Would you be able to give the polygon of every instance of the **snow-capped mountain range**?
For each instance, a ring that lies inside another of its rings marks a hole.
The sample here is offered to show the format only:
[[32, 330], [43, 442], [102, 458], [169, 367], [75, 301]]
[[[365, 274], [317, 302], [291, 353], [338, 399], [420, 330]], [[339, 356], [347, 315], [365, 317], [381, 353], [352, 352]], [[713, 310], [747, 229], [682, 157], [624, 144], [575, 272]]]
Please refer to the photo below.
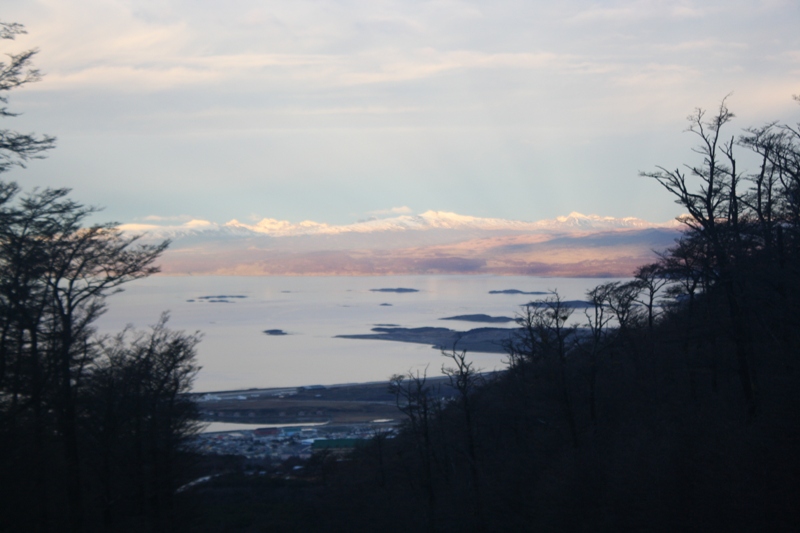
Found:
[[144, 242], [158, 242], [168, 238], [172, 243], [161, 259], [162, 272], [174, 274], [255, 275], [379, 275], [402, 274], [503, 274], [553, 276], [630, 276], [636, 267], [655, 259], [654, 250], [662, 250], [673, 244], [680, 225], [677, 221], [654, 223], [635, 218], [617, 218], [575, 213], [553, 219], [533, 222], [466, 216], [448, 212], [428, 211], [421, 214], [367, 220], [345, 225], [333, 225], [309, 221], [295, 223], [267, 218], [251, 225], [234, 220], [222, 225], [195, 219], [180, 225], [131, 224], [120, 226], [123, 231], [141, 235]]
[[441, 211], [428, 211], [418, 215], [403, 215], [386, 218], [375, 218], [344, 225], [333, 225], [311, 221], [292, 223], [288, 221], [265, 218], [253, 224], [248, 224], [235, 219], [223, 224], [200, 220], [192, 220], [180, 225], [126, 224], [120, 227], [125, 231], [144, 234], [147, 238], [160, 239], [178, 239], [189, 236], [250, 237], [256, 236], [287, 237], [306, 235], [333, 235], [436, 230], [455, 230], [523, 233], [560, 232], [564, 233], [677, 227], [678, 221], [655, 223], [632, 217], [618, 218], [589, 215], [573, 212], [566, 216], [532, 222], [492, 218], [482, 218]]

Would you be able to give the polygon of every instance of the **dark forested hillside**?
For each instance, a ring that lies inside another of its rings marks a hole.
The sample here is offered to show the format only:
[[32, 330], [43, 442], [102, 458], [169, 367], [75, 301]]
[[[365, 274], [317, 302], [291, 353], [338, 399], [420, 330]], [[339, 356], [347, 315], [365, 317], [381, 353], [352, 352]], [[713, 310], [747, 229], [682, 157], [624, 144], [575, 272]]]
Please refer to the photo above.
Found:
[[[316, 454], [299, 475], [237, 484], [232, 477], [198, 491], [183, 503], [199, 519], [186, 524], [189, 530], [209, 531], [796, 531], [800, 526], [800, 400], [797, 369], [800, 337], [800, 135], [797, 125], [768, 124], [733, 138], [724, 129], [733, 116], [723, 103], [712, 118], [700, 110], [691, 119], [690, 129], [698, 138], [697, 159], [683, 168], [644, 173], [664, 186], [688, 212], [684, 235], [652, 265], [641, 266], [630, 283], [603, 283], [586, 295], [593, 304], [583, 312], [567, 307], [556, 293], [530, 304], [517, 319], [521, 328], [508, 346], [509, 370], [485, 380], [456, 347], [442, 359], [457, 394], [445, 397], [420, 375], [394, 377], [392, 388], [407, 419], [396, 439], [381, 434], [346, 458]], [[755, 169], [745, 174], [737, 157], [759, 158]], [[237, 508], [240, 521], [224, 519]]]

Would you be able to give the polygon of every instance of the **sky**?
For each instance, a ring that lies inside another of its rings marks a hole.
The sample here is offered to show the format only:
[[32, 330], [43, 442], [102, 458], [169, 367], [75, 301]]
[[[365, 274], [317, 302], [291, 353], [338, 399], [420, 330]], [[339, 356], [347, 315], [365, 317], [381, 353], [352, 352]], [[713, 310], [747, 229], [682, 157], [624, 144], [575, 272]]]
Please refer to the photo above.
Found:
[[800, 122], [800, 108], [791, 96], [800, 92], [800, 4], [794, 0], [617, 1], [297, 0], [28, 0], [5, 3], [0, 20], [25, 24], [28, 34], [0, 44], [3, 54], [39, 47], [35, 63], [44, 75], [42, 81], [10, 93], [9, 109], [23, 114], [3, 121], [2, 128], [56, 135], [59, 145], [47, 158], [2, 176], [28, 187], [72, 187], [75, 200], [104, 208], [99, 219], [130, 223], [277, 219], [345, 224], [368, 218], [434, 210], [479, 216], [533, 221], [577, 212], [663, 221], [683, 212], [655, 182], [637, 175], [661, 165], [671, 168], [696, 161], [685, 118], [697, 107], [714, 110], [724, 97], [737, 116], [728, 134], [775, 120]]

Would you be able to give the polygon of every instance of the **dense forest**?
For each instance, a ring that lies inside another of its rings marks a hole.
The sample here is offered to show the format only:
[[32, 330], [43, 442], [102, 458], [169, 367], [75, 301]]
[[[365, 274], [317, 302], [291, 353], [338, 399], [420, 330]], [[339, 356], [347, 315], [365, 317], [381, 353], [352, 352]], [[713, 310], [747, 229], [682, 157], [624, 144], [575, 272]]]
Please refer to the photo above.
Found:
[[[181, 478], [181, 440], [195, 428], [195, 405], [186, 397], [197, 369], [194, 358], [198, 335], [170, 331], [166, 326], [168, 316], [154, 317], [155, 325], [147, 332], [125, 331], [110, 339], [97, 335], [93, 325], [105, 308], [105, 298], [127, 282], [158, 272], [154, 262], [168, 244], [139, 245], [136, 237], [125, 236], [112, 224], [85, 225], [86, 218], [97, 211], [70, 199], [68, 189], [33, 189], [26, 193], [15, 182], [0, 182], [0, 480], [0, 530], [25, 532], [72, 531], [170, 530], [175, 508], [174, 495]], [[5, 129], [0, 130], [0, 173], [22, 166], [54, 147], [55, 138]], [[39, 80], [39, 73], [30, 66], [35, 49], [9, 55], [8, 63], [0, 63], [0, 103], [7, 104], [5, 92]], [[25, 30], [20, 24], [0, 23], [0, 39], [12, 39]], [[16, 114], [2, 106], [0, 117], [11, 118]]]
[[[682, 237], [653, 263], [639, 268], [630, 281], [601, 283], [586, 295], [591, 304], [585, 311], [566, 306], [557, 292], [529, 304], [516, 316], [519, 327], [507, 346], [508, 370], [483, 375], [457, 345], [443, 354], [443, 367], [451, 384], [447, 397], [421, 374], [394, 375], [390, 386], [406, 419], [397, 434], [380, 433], [347, 456], [320, 452], [307, 461], [275, 466], [268, 476], [246, 476], [235, 458], [210, 459], [196, 456], [183, 444], [195, 429], [195, 408], [187, 395], [197, 368], [193, 358], [200, 335], [169, 331], [165, 315], [148, 332], [125, 331], [114, 337], [100, 337], [92, 327], [108, 296], [127, 282], [156, 273], [155, 262], [167, 245], [145, 246], [110, 225], [84, 225], [94, 210], [70, 199], [68, 189], [23, 191], [15, 182], [0, 184], [0, 531], [201, 531], [642, 531], [796, 531], [800, 526], [800, 405], [797, 362], [800, 337], [800, 125], [772, 123], [731, 134], [732, 114], [724, 100], [714, 114], [699, 110], [688, 119], [698, 144], [687, 166], [641, 174], [661, 185], [686, 212]], [[53, 147], [54, 138], [1, 130], [0, 173], [22, 165]], [[36, 51], [25, 51], [0, 64], [0, 94], [39, 79], [29, 62]], [[176, 491], [183, 483], [211, 472], [227, 472], [188, 490]], [[1, 24], [0, 37], [10, 40], [25, 29], [17, 24]]]

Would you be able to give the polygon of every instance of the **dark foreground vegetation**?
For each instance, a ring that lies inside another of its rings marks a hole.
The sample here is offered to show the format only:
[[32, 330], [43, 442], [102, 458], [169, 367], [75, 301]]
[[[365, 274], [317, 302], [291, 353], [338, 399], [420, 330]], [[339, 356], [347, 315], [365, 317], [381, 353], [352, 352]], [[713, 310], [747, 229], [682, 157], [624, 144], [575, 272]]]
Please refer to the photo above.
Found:
[[[714, 117], [699, 111], [690, 119], [700, 161], [696, 166], [644, 174], [662, 184], [688, 212], [683, 237], [654, 264], [640, 267], [631, 283], [603, 283], [586, 295], [591, 305], [577, 310], [554, 293], [528, 305], [517, 318], [520, 328], [507, 345], [509, 369], [490, 378], [482, 376], [456, 344], [443, 361], [451, 384], [446, 394], [420, 375], [394, 376], [391, 389], [407, 419], [396, 437], [382, 432], [347, 456], [323, 452], [306, 461], [293, 460], [248, 477], [240, 458], [198, 458], [180, 446], [193, 430], [193, 408], [186, 395], [195, 372], [194, 351], [199, 336], [168, 331], [164, 317], [149, 331], [99, 339], [92, 327], [108, 295], [128, 281], [149, 275], [164, 246], [141, 246], [109, 225], [82, 226], [92, 210], [68, 199], [67, 190], [35, 190], [24, 195], [15, 183], [0, 184], [0, 531], [50, 532], [405, 531], [797, 531], [800, 527], [800, 403], [797, 370], [800, 335], [800, 130], [772, 123], [734, 138], [723, 132], [732, 115], [723, 103]], [[54, 139], [1, 130], [0, 173], [52, 147]], [[0, 94], [39, 77], [27, 66], [35, 51], [26, 51], [0, 65]], [[24, 30], [16, 24], [1, 24], [0, 38], [9, 39]], [[178, 488], [202, 475], [216, 477], [182, 491]], [[743, 152], [752, 171], [743, 173], [738, 154]]]
[[[601, 284], [586, 295], [591, 305], [579, 310], [565, 304], [556, 292], [530, 304], [518, 318], [520, 329], [508, 344], [509, 370], [485, 380], [456, 345], [443, 361], [453, 386], [447, 397], [421, 375], [395, 376], [392, 388], [407, 419], [396, 439], [380, 435], [348, 456], [316, 455], [301, 469], [263, 477], [221, 477], [185, 496], [184, 509], [193, 519], [185, 524], [193, 531], [701, 531], [796, 531], [800, 526], [800, 409], [798, 362], [800, 333], [800, 131], [777, 123], [747, 131], [739, 138], [724, 137], [724, 125], [733, 117], [723, 102], [715, 117], [699, 111], [689, 120], [699, 142], [699, 165], [645, 174], [665, 186], [689, 213], [682, 238], [655, 263], [641, 267], [631, 282]], [[757, 163], [755, 173], [742, 174], [736, 158], [739, 151]]]
[[[171, 530], [175, 514], [175, 491], [186, 474], [180, 443], [194, 429], [195, 407], [186, 397], [197, 369], [193, 359], [199, 336], [169, 331], [165, 314], [148, 332], [126, 331], [113, 338], [98, 338], [92, 324], [104, 310], [105, 298], [127, 282], [155, 273], [154, 262], [167, 245], [138, 245], [135, 238], [123, 236], [112, 224], [84, 226], [85, 219], [96, 211], [69, 199], [67, 189], [44, 189], [23, 193], [16, 183], [0, 182], [0, 532], [123, 531]], [[0, 174], [39, 156], [54, 145], [55, 138], [4, 130], [0, 130]], [[38, 80], [40, 74], [29, 66], [35, 49], [10, 55], [7, 63], [0, 63], [0, 103], [6, 104], [5, 92]], [[25, 30], [18, 24], [0, 23], [0, 39], [12, 39]], [[2, 106], [0, 119], [15, 116]]]

